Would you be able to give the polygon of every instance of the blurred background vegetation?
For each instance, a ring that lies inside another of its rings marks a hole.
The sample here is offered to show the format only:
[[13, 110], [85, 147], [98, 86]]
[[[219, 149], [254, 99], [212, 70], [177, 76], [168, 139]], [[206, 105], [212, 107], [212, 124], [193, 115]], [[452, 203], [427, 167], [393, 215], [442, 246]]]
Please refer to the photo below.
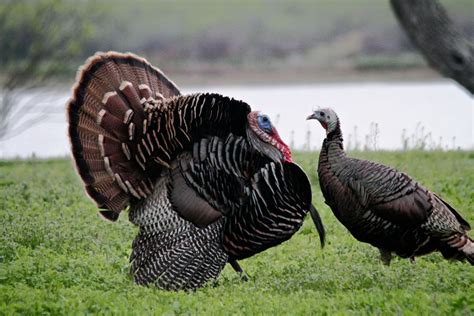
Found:
[[[44, 121], [47, 115], [63, 111], [52, 105], [64, 102], [52, 100], [68, 89], [73, 82], [77, 69], [86, 59], [97, 51], [117, 50], [123, 52], [130, 51], [143, 56], [160, 68], [181, 86], [231, 83], [248, 85], [281, 83], [286, 84], [298, 83], [400, 80], [423, 80], [441, 76], [429, 68], [423, 58], [401, 29], [391, 9], [390, 0], [243, 0], [133, 0], [0, 0], [0, 141], [17, 135], [39, 122]], [[474, 39], [474, 0], [440, 0], [455, 24], [470, 39]], [[366, 143], [377, 143], [377, 138], [369, 138]], [[352, 145], [358, 148], [355, 136]], [[54, 88], [59, 93], [51, 93]]]
[[[61, 0], [1, 0], [0, 5], [0, 74], [3, 80], [12, 80], [11, 74], [15, 73], [15, 80], [22, 82], [62, 75], [72, 80], [71, 76], [84, 59], [99, 50], [131, 51], [144, 56], [174, 77], [181, 75], [185, 80], [201, 80], [221, 81], [214, 76], [225, 75], [226, 80], [250, 80], [269, 75], [276, 80], [290, 81], [294, 80], [315, 81], [338, 79], [370, 72], [414, 69], [429, 72], [423, 59], [405, 36], [392, 13], [388, 1], [372, 0], [297, 0], [293, 1], [273, 0], [233, 0], [227, 1], [205, 0], [158, 1], [146, 0], [127, 1], [123, 0], [83, 1]], [[470, 37], [474, 38], [473, 0], [442, 1], [455, 23]]]

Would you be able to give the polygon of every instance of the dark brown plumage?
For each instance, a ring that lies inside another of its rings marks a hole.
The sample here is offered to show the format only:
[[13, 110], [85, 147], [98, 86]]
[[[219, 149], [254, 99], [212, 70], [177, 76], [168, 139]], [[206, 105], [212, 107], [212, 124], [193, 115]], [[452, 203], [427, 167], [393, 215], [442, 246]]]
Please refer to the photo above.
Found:
[[327, 131], [327, 136], [323, 143], [320, 155], [318, 170], [320, 186], [327, 203], [337, 218], [351, 233], [357, 240], [368, 243], [379, 248], [383, 262], [389, 265], [392, 252], [404, 258], [412, 258], [439, 250], [446, 259], [467, 260], [474, 265], [474, 242], [466, 235], [470, 227], [457, 211], [435, 194], [422, 186], [407, 175], [387, 166], [364, 160], [347, 157], [343, 148], [343, 142], [339, 119], [333, 109], [321, 109], [314, 112], [308, 119], [317, 119]]
[[177, 86], [160, 71], [138, 56], [110, 52], [95, 54], [81, 69], [68, 106], [69, 130], [74, 160], [87, 192], [97, 205], [105, 218], [115, 221], [123, 209], [129, 207], [129, 220], [141, 228], [133, 244], [131, 271], [137, 284], [153, 284], [168, 290], [194, 289], [215, 278], [228, 261], [241, 273], [237, 260], [246, 258], [289, 239], [302, 225], [306, 213], [310, 211], [323, 242], [324, 230], [317, 212], [312, 208], [310, 184], [304, 172], [292, 162], [290, 152], [267, 117], [258, 112], [252, 112], [246, 103], [216, 94], [181, 95]]

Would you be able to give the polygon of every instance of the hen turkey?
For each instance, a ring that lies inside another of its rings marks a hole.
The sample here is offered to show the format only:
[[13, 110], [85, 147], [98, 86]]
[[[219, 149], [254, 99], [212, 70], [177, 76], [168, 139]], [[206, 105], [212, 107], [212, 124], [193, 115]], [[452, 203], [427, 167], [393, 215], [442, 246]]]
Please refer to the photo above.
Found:
[[347, 157], [344, 151], [339, 118], [331, 108], [316, 110], [307, 119], [317, 119], [326, 131], [327, 136], [322, 145], [319, 161], [318, 171], [320, 186], [325, 199], [336, 217], [351, 233], [357, 240], [371, 244], [380, 250], [382, 261], [389, 266], [393, 252], [404, 258], [412, 258], [439, 250], [446, 259], [467, 260], [474, 265], [474, 241], [467, 236], [470, 226], [456, 210], [434, 193], [425, 188], [407, 175], [387, 166], [364, 160]]
[[178, 87], [160, 71], [138, 56], [113, 52], [95, 54], [80, 70], [72, 97], [68, 103], [69, 132], [74, 160], [87, 192], [100, 209], [103, 216], [112, 221], [117, 220], [121, 211], [128, 207], [130, 221], [139, 227], [139, 233], [132, 245], [131, 272], [138, 284], [153, 284], [161, 288], [172, 290], [199, 288], [210, 279], [215, 279], [228, 261], [240, 273], [241, 270], [236, 260], [246, 258], [289, 239], [302, 225], [306, 213], [310, 211], [323, 243], [324, 231], [322, 223], [311, 203], [311, 187], [306, 175], [292, 160], [290, 151], [267, 116], [257, 112], [252, 112], [246, 103], [216, 94], [181, 95]]

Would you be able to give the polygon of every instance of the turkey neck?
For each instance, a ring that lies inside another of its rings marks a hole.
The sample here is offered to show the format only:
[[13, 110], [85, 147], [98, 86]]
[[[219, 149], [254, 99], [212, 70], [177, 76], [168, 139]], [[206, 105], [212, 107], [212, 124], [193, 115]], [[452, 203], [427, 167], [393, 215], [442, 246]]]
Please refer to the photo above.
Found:
[[347, 219], [344, 213], [338, 212], [337, 201], [336, 197], [338, 192], [344, 191], [344, 188], [337, 175], [344, 168], [344, 164], [347, 159], [343, 147], [343, 140], [339, 122], [334, 131], [329, 133], [323, 143], [319, 159], [318, 172], [320, 187], [326, 202], [331, 208], [336, 217], [343, 223], [347, 224], [352, 219]]
[[323, 143], [320, 155], [320, 164], [325, 163], [329, 163], [329, 165], [333, 165], [333, 164], [341, 161], [346, 155], [343, 146], [343, 139], [341, 130], [339, 122], [334, 130], [327, 134], [327, 136]]

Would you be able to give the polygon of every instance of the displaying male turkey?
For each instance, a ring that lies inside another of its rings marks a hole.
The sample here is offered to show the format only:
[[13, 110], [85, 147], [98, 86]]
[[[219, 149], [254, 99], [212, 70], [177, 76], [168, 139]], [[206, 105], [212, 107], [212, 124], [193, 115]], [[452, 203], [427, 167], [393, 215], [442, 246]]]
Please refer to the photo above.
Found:
[[235, 260], [244, 259], [289, 239], [302, 225], [306, 213], [310, 210], [323, 243], [324, 229], [318, 214], [311, 204], [311, 187], [306, 175], [292, 160], [290, 151], [267, 116], [257, 112], [251, 112], [248, 104], [216, 94], [181, 95], [176, 85], [145, 60], [134, 55], [111, 52], [97, 54], [89, 59], [79, 72], [72, 98], [68, 101], [69, 132], [74, 160], [87, 192], [99, 207], [103, 216], [112, 221], [117, 220], [121, 211], [129, 207], [129, 220], [141, 228], [132, 246], [131, 272], [138, 284], [153, 284], [161, 288], [172, 290], [199, 288], [208, 280], [216, 278], [226, 263], [230, 262], [236, 271], [243, 272]]
[[343, 148], [343, 139], [338, 116], [331, 108], [316, 110], [307, 119], [317, 119], [326, 131], [327, 136], [323, 143], [319, 160], [318, 172], [321, 190], [327, 203], [337, 218], [351, 233], [357, 240], [371, 244], [380, 250], [382, 260], [386, 265], [390, 264], [392, 252], [404, 258], [412, 258], [439, 250], [445, 258], [462, 260], [466, 259], [474, 265], [474, 242], [466, 235], [471, 226], [453, 208], [434, 193], [425, 188], [405, 174], [387, 166], [364, 160], [347, 157]]

